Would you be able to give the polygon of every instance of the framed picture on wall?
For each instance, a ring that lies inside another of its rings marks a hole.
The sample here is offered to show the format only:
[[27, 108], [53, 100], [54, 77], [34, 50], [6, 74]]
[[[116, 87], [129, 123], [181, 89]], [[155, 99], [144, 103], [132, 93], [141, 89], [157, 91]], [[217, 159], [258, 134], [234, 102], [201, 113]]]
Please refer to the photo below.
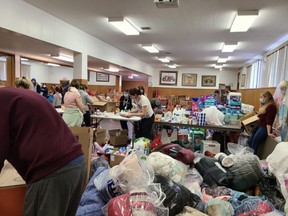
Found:
[[246, 79], [246, 74], [242, 74], [241, 76], [240, 85], [241, 87], [245, 87]]
[[99, 82], [109, 82], [109, 74], [96, 72], [96, 81]]
[[162, 85], [177, 85], [177, 76], [178, 72], [176, 71], [160, 71], [160, 76], [159, 80], [160, 80], [159, 84]]
[[182, 75], [182, 86], [196, 86], [197, 84], [197, 74], [185, 73], [183, 74]]
[[210, 75], [202, 75], [202, 81], [201, 85], [204, 87], [215, 87], [216, 85], [216, 76]]

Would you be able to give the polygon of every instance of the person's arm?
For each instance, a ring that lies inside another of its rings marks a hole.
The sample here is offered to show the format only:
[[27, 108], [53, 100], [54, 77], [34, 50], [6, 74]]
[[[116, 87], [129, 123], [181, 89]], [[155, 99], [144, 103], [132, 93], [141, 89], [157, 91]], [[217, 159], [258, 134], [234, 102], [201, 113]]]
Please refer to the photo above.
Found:
[[141, 112], [133, 112], [131, 111], [127, 113], [127, 117], [137, 116], [142, 117], [146, 116], [147, 110], [147, 106], [142, 106], [142, 108]]
[[77, 106], [80, 110], [82, 113], [84, 110], [84, 106], [83, 105], [81, 96], [79, 97], [77, 97], [76, 100], [76, 104]]
[[94, 102], [91, 96], [90, 97], [88, 93], [86, 93], [86, 98], [88, 103], [92, 105], [94, 104]]

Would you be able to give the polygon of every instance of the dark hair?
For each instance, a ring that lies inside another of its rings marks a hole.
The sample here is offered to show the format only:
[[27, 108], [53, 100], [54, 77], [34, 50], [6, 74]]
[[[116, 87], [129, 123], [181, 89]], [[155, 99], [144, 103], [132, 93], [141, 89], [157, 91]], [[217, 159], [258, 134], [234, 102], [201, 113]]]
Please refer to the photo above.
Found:
[[57, 85], [55, 88], [55, 92], [59, 92], [60, 94], [60, 89]]
[[218, 93], [219, 94], [220, 93], [219, 90], [215, 90], [214, 93]]
[[133, 89], [129, 89], [129, 95], [135, 96], [136, 95], [141, 95], [140, 89], [138, 88], [131, 88]]
[[[140, 92], [140, 93], [144, 95], [145, 94], [145, 90], [143, 86], [139, 85], [141, 86], [138, 86], [138, 88]], [[141, 90], [143, 90], [143, 93], [141, 93]]]
[[76, 87], [74, 88], [78, 89], [80, 88], [80, 84], [79, 80], [73, 79], [70, 83], [71, 88], [72, 87]]
[[262, 92], [262, 96], [266, 97], [267, 99], [268, 97], [268, 102], [274, 102], [274, 99], [272, 93], [268, 91], [267, 91], [263, 93]]
[[80, 87], [81, 90], [85, 90], [85, 92], [88, 88], [85, 84], [81, 84]]

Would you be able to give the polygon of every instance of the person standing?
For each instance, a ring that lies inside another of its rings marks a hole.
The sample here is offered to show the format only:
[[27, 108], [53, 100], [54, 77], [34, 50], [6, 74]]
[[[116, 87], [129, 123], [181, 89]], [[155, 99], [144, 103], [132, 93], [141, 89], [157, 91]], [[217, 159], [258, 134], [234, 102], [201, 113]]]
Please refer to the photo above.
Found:
[[[127, 89], [125, 89], [122, 96], [120, 98], [120, 103], [119, 107], [120, 111], [124, 111], [126, 112], [132, 109], [132, 101], [130, 97]], [[128, 130], [128, 128], [127, 121], [120, 121], [121, 126], [122, 130]]]
[[88, 89], [86, 85], [82, 84], [80, 87], [79, 92], [82, 98], [83, 107], [84, 111], [83, 118], [84, 125], [87, 127], [90, 127], [91, 125], [91, 116], [89, 106], [90, 105], [94, 104], [94, 102], [93, 100], [87, 92], [87, 88]]
[[32, 78], [31, 81], [33, 85], [33, 90], [39, 94], [41, 93], [41, 88], [39, 84], [37, 82], [35, 78]]
[[5, 102], [0, 107], [0, 134], [1, 140], [0, 144], [1, 148], [0, 155], [0, 170], [2, 169], [5, 159], [12, 164], [27, 184], [26, 188], [23, 212], [24, 216], [38, 215], [45, 216], [50, 216], [75, 215], [82, 194], [86, 173], [84, 156], [79, 142], [75, 137], [57, 112], [47, 99], [32, 91], [15, 88], [5, 88], [0, 88], [0, 100]]
[[63, 119], [69, 127], [81, 127], [83, 120], [83, 105], [81, 96], [78, 90], [80, 86], [80, 84], [78, 80], [73, 79], [70, 84], [67, 92], [65, 93], [64, 98], [64, 103], [65, 109], [63, 115]]
[[269, 136], [274, 137], [272, 129], [272, 126], [276, 116], [277, 110], [272, 94], [268, 91], [267, 91], [262, 94], [261, 93], [260, 100], [261, 106], [258, 112], [258, 116], [259, 120], [258, 121], [258, 125], [251, 135], [248, 140], [249, 147], [253, 148], [254, 150], [254, 154], [257, 154], [259, 146], [266, 140], [267, 136]]
[[53, 106], [56, 108], [61, 108], [62, 102], [62, 96], [60, 92], [60, 89], [57, 85], [55, 88], [55, 92], [53, 96]]
[[132, 100], [133, 99], [134, 99], [136, 104], [139, 109], [135, 109], [128, 112], [127, 117], [138, 116], [142, 117], [139, 124], [139, 128], [135, 126], [135, 132], [136, 138], [143, 137], [145, 137], [151, 140], [153, 138], [152, 137], [151, 133], [154, 121], [154, 113], [149, 100], [145, 95], [141, 94], [141, 93], [140, 89], [139, 89], [134, 88], [129, 90], [129, 94]]

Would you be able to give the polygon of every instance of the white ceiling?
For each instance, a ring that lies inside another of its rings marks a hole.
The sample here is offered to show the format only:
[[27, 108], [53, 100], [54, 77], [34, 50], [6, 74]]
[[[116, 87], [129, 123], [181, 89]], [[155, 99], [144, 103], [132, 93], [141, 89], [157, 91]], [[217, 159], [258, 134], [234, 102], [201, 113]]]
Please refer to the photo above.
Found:
[[[23, 0], [49, 13], [108, 43], [129, 54], [154, 67], [163, 67], [165, 65], [156, 59], [157, 54], [150, 54], [141, 48], [139, 44], [154, 44], [175, 63], [179, 65], [183, 68], [195, 68], [212, 67], [216, 62], [218, 56], [228, 56], [221, 53], [221, 49], [224, 42], [239, 42], [237, 48], [234, 52], [229, 54], [230, 57], [225, 67], [232, 69], [236, 69], [240, 68], [252, 59], [265, 53], [278, 42], [283, 42], [284, 39], [288, 40], [288, 0], [282, 0], [179, 0], [180, 6], [179, 8], [158, 9], [152, 0], [40, 0]], [[233, 20], [237, 10], [259, 10], [259, 15], [248, 32], [242, 33], [230, 33], [229, 29]], [[107, 22], [107, 17], [118, 17], [123, 16], [127, 18], [140, 29], [142, 27], [150, 27], [152, 30], [141, 30], [140, 36], [127, 36], [120, 32]], [[94, 66], [102, 63], [93, 58], [89, 58], [89, 64]]]

